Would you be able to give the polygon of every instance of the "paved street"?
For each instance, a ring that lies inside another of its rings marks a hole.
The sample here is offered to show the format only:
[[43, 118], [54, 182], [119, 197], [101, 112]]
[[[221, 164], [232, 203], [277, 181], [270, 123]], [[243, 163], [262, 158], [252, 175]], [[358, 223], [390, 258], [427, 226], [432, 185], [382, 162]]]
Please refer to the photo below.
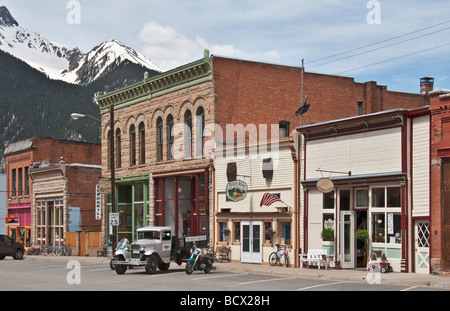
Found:
[[[432, 282], [422, 281], [413, 284], [405, 277], [413, 278], [414, 274], [390, 274], [394, 280], [395, 276], [406, 278], [393, 284], [383, 277], [386, 275], [377, 274], [383, 279], [367, 280], [364, 276], [372, 277], [376, 275], [363, 272], [354, 275], [351, 271], [321, 270], [262, 266], [239, 264], [216, 263], [215, 268], [211, 273], [207, 274], [197, 271], [190, 275], [185, 274], [184, 265], [179, 266], [173, 263], [168, 271], [158, 271], [153, 275], [147, 275], [142, 268], [130, 269], [123, 275], [118, 275], [110, 269], [106, 258], [58, 257], [30, 256], [21, 261], [15, 261], [10, 258], [0, 261], [0, 291], [7, 291], [146, 291], [175, 291], [188, 292], [192, 291], [249, 292], [259, 292], [264, 293], [282, 291], [287, 292], [310, 291], [423, 291], [449, 290], [446, 283], [440, 288], [427, 286]], [[442, 280], [447, 283], [449, 278], [441, 277], [436, 279], [429, 275], [430, 280]]]

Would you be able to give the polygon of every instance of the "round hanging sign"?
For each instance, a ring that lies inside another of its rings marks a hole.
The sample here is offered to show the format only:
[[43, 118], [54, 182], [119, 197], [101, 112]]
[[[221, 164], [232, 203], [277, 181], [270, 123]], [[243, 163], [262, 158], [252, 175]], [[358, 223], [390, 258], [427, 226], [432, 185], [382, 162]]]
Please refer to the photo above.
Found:
[[316, 186], [319, 191], [323, 193], [329, 193], [334, 190], [334, 183], [328, 178], [322, 178], [318, 180]]

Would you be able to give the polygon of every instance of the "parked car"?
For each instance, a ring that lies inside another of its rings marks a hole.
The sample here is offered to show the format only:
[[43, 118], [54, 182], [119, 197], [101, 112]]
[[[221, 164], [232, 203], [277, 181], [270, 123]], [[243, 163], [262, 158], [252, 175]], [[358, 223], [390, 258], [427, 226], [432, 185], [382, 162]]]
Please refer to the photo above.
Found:
[[23, 259], [24, 252], [25, 252], [23, 244], [16, 242], [13, 241], [9, 236], [3, 235], [0, 234], [0, 260], [4, 259], [7, 256], [12, 256], [15, 260], [19, 260]]

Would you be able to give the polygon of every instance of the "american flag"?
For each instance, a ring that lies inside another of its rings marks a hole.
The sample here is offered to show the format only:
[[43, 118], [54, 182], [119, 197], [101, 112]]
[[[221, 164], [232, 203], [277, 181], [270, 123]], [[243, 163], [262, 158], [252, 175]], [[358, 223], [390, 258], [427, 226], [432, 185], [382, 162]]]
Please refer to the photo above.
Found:
[[280, 199], [269, 193], [265, 193], [262, 198], [261, 200], [260, 207], [264, 206], [262, 205], [269, 206], [275, 202], [281, 202], [283, 203]]

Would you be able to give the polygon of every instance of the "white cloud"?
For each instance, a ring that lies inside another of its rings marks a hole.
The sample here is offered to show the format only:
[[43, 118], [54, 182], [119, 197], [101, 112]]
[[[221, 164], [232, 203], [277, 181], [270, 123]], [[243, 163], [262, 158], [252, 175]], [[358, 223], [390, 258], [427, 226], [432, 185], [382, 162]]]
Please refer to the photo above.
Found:
[[145, 45], [142, 52], [154, 62], [158, 66], [164, 70], [170, 69], [182, 64], [188, 60], [193, 53], [197, 53], [199, 50], [199, 45], [195, 42], [178, 33], [172, 27], [160, 25], [154, 22], [147, 22], [141, 30], [139, 34], [139, 38]]
[[145, 44], [141, 52], [150, 59], [159, 67], [164, 70], [168, 70], [200, 58], [204, 49], [208, 49], [212, 54], [229, 57], [251, 59], [268, 59], [275, 61], [279, 59], [280, 54], [277, 50], [273, 49], [266, 51], [254, 53], [242, 51], [233, 44], [223, 44], [209, 43], [198, 34], [195, 39], [191, 39], [181, 34], [170, 26], [161, 25], [155, 22], [151, 21], [146, 23], [139, 33], [139, 40]]

